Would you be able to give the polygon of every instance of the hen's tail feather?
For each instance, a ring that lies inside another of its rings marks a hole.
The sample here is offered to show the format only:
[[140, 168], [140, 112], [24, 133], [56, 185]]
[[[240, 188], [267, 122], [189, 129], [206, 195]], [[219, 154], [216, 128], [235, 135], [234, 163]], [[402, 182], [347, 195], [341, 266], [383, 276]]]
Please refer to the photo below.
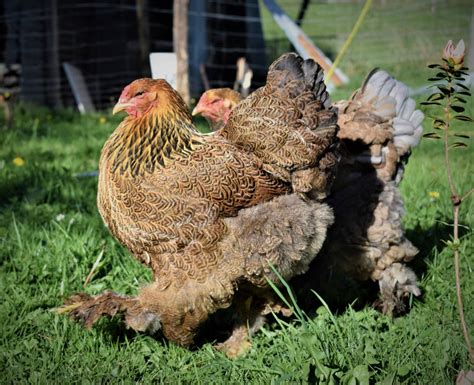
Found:
[[393, 113], [393, 140], [398, 152], [399, 157], [409, 153], [412, 148], [418, 145], [422, 135], [422, 122], [424, 118], [424, 114], [419, 110], [417, 110], [415, 101], [409, 97], [409, 90], [406, 85], [390, 76], [387, 72], [376, 69], [371, 72], [364, 83], [361, 93], [363, 102], [372, 102], [375, 108], [374, 113], [379, 114], [384, 117], [386, 116], [386, 111], [377, 109], [380, 106], [386, 106], [390, 101], [395, 104]]
[[286, 73], [286, 76], [282, 77], [279, 86], [284, 87], [291, 82], [293, 82], [292, 87], [290, 87], [293, 91], [291, 96], [296, 96], [306, 91], [311, 91], [314, 95], [316, 100], [321, 101], [325, 108], [330, 107], [331, 103], [324, 81], [324, 73], [322, 68], [314, 60], [310, 59], [303, 60], [302, 58], [294, 53], [290, 53], [283, 55], [274, 62], [273, 62], [268, 71], [269, 77], [276, 71], [281, 71]]
[[287, 71], [294, 76], [299, 77], [304, 75], [301, 64], [304, 60], [302, 58], [294, 53], [288, 53], [283, 55], [282, 55], [271, 64], [269, 68], [269, 73], [276, 70], [281, 71]]
[[347, 143], [363, 143], [367, 146], [362, 154], [359, 147], [353, 154], [351, 147], [346, 154], [346, 160], [352, 164], [354, 160], [358, 165], [370, 163], [369, 170], [375, 166], [380, 177], [385, 180], [394, 180], [398, 183], [402, 178], [404, 166], [408, 159], [412, 148], [419, 144], [422, 134], [422, 123], [424, 116], [422, 112], [416, 108], [416, 103], [409, 95], [408, 87], [382, 70], [374, 69], [368, 75], [360, 89], [355, 92], [349, 100], [338, 102], [339, 112], [340, 138]]
[[[324, 82], [324, 71], [313, 59], [304, 59], [294, 53], [286, 53], [273, 62], [269, 69], [267, 79], [267, 87], [285, 104], [288, 99], [295, 101], [298, 106], [301, 117], [293, 123], [298, 135], [291, 135], [287, 143], [295, 142], [306, 149], [295, 155], [293, 149], [281, 147], [288, 152], [293, 152], [292, 159], [291, 181], [294, 191], [303, 192], [313, 191], [317, 197], [325, 197], [333, 179], [339, 155], [337, 133], [338, 129], [336, 109], [333, 108]], [[283, 164], [287, 163], [287, 153], [274, 164]]]
[[306, 88], [312, 91], [315, 95], [317, 100], [321, 101], [325, 108], [329, 108], [331, 104], [331, 101], [324, 82], [324, 73], [322, 68], [314, 61], [310, 59], [306, 59], [303, 63], [303, 66], [302, 66], [305, 78], [305, 82]]

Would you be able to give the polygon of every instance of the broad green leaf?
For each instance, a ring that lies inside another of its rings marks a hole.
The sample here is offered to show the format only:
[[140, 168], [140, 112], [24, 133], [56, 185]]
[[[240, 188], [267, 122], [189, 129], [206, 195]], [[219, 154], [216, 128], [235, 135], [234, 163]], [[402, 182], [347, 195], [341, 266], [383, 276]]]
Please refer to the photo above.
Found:
[[412, 366], [409, 364], [405, 364], [405, 365], [398, 367], [397, 372], [398, 375], [402, 376], [402, 377], [407, 375], [412, 369]]
[[353, 369], [353, 373], [354, 377], [358, 380], [358, 384], [363, 385], [369, 385], [370, 375], [367, 365], [358, 365]]

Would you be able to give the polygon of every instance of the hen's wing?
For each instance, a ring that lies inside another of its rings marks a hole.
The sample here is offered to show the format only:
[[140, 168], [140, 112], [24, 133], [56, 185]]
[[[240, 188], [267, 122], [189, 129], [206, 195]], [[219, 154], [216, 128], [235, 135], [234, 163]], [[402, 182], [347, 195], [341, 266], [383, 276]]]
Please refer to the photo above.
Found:
[[[294, 54], [285, 54], [270, 66], [266, 85], [257, 90], [237, 105], [231, 113], [228, 124], [218, 133], [232, 142], [254, 153], [263, 163], [265, 169], [284, 181], [292, 182], [295, 190], [307, 192], [312, 188], [325, 190], [327, 180], [338, 160], [337, 147], [337, 115], [335, 110], [330, 107], [329, 97], [324, 84], [322, 69], [313, 60], [305, 60]], [[322, 185], [310, 185], [315, 181]]]
[[217, 268], [222, 257], [216, 246], [217, 241], [224, 236], [227, 230], [222, 218], [236, 215], [240, 209], [258, 204], [289, 191], [289, 186], [277, 180], [262, 170], [260, 163], [253, 155], [239, 150], [220, 137], [202, 137], [188, 154], [175, 155], [173, 159], [166, 162], [166, 167], [160, 167], [150, 174], [132, 175], [113, 169], [109, 151], [114, 146], [108, 142], [104, 148], [100, 166], [98, 206], [105, 222], [113, 234], [143, 262], [151, 266], [156, 276], [160, 277], [160, 286], [164, 288], [172, 284], [179, 287], [189, 278], [203, 283], [210, 271]]

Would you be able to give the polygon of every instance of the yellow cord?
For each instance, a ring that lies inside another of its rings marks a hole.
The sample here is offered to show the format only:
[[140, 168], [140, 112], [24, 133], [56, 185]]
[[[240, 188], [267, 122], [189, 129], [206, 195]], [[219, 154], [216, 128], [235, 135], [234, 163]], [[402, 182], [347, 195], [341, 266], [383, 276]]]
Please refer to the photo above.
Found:
[[329, 81], [333, 74], [353, 40], [364, 20], [372, 4], [373, 0], [366, 0], [365, 4], [352, 30], [342, 47], [326, 76], [326, 81]]

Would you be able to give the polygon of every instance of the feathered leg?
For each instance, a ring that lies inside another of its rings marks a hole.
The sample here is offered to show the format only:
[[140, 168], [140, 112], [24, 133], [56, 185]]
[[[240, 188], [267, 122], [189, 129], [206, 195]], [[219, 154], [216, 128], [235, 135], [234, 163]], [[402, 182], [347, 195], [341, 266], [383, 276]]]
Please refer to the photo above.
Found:
[[249, 336], [250, 336], [249, 325], [255, 322], [258, 317], [256, 314], [251, 315], [252, 311], [252, 297], [251, 297], [237, 301], [235, 312], [236, 319], [233, 327], [231, 336], [228, 339], [221, 343], [216, 345], [216, 349], [226, 354], [230, 358], [235, 358], [245, 353], [252, 345]]
[[66, 301], [64, 306], [57, 309], [56, 313], [67, 313], [72, 318], [84, 324], [86, 328], [90, 329], [102, 316], [108, 316], [112, 317], [118, 314], [125, 314], [127, 325], [137, 331], [148, 331], [152, 332], [159, 329], [159, 323], [156, 325], [155, 317], [150, 313], [145, 311], [140, 305], [138, 298], [125, 296], [109, 291], [96, 296], [90, 296], [84, 293], [75, 294]]
[[82, 293], [71, 296], [66, 302], [64, 306], [55, 310], [58, 314], [66, 313], [72, 318], [84, 324], [89, 330], [103, 315], [112, 317], [119, 314], [123, 315], [127, 326], [139, 332], [153, 334], [161, 329], [166, 338], [182, 346], [188, 346], [192, 344], [198, 328], [207, 318], [208, 312], [201, 308], [190, 305], [196, 302], [190, 292], [187, 297], [189, 305], [184, 305], [180, 307], [173, 306], [179, 299], [176, 291], [171, 288], [167, 290], [158, 290], [154, 283], [143, 288], [137, 297], [129, 297], [108, 291], [96, 296], [92, 296]]
[[406, 311], [405, 301], [410, 295], [419, 296], [421, 292], [417, 285], [417, 281], [415, 273], [410, 268], [403, 264], [399, 263], [395, 263], [388, 267], [381, 273], [381, 277], [378, 282], [380, 289], [380, 299], [373, 304], [385, 314], [400, 314]]
[[250, 337], [254, 335], [266, 322], [266, 316], [271, 313], [281, 314], [286, 317], [291, 316], [292, 311], [285, 306], [279, 299], [273, 291], [262, 291], [255, 295], [245, 291], [238, 294], [238, 298], [235, 298], [233, 307], [234, 311], [234, 324], [231, 336], [225, 342], [215, 345], [217, 349], [223, 352], [230, 358], [235, 358], [240, 356], [247, 352], [251, 346], [251, 342]]
[[251, 346], [250, 335], [257, 330], [263, 325], [264, 319], [260, 314], [260, 310], [255, 305], [253, 296], [249, 296], [236, 299], [235, 310], [235, 318], [234, 325], [231, 336], [224, 342], [216, 345], [217, 349], [223, 352], [230, 358], [235, 358], [242, 355], [249, 350]]

